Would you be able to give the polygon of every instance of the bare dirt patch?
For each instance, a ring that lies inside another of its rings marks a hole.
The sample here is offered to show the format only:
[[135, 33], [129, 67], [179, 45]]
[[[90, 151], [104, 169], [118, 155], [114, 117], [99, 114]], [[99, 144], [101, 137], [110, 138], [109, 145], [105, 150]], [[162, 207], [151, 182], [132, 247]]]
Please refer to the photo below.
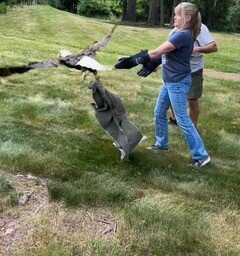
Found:
[[60, 245], [73, 246], [81, 249], [91, 239], [97, 236], [111, 235], [115, 233], [117, 226], [116, 221], [109, 210], [105, 208], [91, 207], [84, 206], [76, 208], [67, 208], [63, 203], [55, 202], [51, 202], [48, 194], [47, 185], [47, 181], [31, 175], [32, 174], [24, 175], [19, 173], [17, 174], [9, 174], [14, 182], [17, 186], [17, 190], [24, 194], [26, 192], [33, 192], [29, 199], [25, 205], [19, 205], [6, 210], [0, 214], [0, 255], [12, 255], [16, 253], [24, 255], [31, 255], [43, 252], [45, 248], [57, 241]]
[[204, 68], [204, 74], [208, 76], [212, 76], [218, 78], [226, 79], [236, 81], [236, 82], [240, 82], [240, 74], [232, 73], [230, 73], [222, 72], [211, 69]]

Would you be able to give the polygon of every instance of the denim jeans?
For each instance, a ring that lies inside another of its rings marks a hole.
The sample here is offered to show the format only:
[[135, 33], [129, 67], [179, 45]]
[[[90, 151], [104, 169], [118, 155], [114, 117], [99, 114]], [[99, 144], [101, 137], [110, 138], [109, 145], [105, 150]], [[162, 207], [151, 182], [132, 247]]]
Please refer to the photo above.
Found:
[[187, 95], [192, 77], [188, 76], [181, 81], [174, 83], [164, 82], [162, 87], [159, 93], [157, 101], [154, 112], [155, 121], [156, 141], [155, 145], [164, 148], [169, 148], [168, 137], [168, 126], [167, 111], [171, 105], [172, 106], [178, 125], [184, 133], [186, 139], [193, 159], [199, 160], [207, 156], [208, 154], [205, 148], [202, 140], [198, 132], [187, 113]]

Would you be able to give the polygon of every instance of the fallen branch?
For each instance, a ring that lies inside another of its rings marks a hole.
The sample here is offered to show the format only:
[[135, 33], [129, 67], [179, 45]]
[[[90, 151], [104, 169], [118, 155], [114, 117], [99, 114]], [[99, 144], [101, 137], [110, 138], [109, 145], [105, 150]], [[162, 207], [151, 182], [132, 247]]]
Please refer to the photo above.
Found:
[[111, 225], [109, 226], [98, 234], [98, 236], [102, 236], [108, 234], [106, 233], [114, 232], [114, 227], [115, 226]]
[[30, 198], [33, 193], [31, 190], [30, 192], [26, 192], [19, 200], [19, 202], [18, 200], [19, 205], [23, 206], [28, 202]]
[[91, 220], [104, 223], [105, 224], [112, 225], [112, 222], [107, 221], [99, 219], [94, 218], [88, 211], [87, 214], [90, 218]]

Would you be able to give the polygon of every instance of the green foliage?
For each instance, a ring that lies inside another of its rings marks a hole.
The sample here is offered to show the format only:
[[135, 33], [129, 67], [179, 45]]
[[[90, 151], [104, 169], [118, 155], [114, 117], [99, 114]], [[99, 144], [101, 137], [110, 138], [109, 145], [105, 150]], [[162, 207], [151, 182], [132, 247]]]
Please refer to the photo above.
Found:
[[108, 0], [107, 3], [109, 5], [111, 12], [111, 14], [115, 16], [116, 17], [120, 17], [122, 14], [122, 10], [121, 1], [113, 0]]
[[61, 0], [45, 0], [41, 1], [38, 1], [38, 4], [47, 4], [55, 8], [62, 9], [64, 9], [64, 7], [61, 3]]
[[240, 33], [240, 0], [236, 0], [234, 4], [229, 8], [228, 12], [227, 23], [226, 27], [227, 31], [233, 31], [239, 33]]
[[5, 1], [7, 5], [11, 5], [14, 6], [12, 5], [24, 4], [28, 4], [29, 1], [27, 0], [7, 0]]
[[136, 7], [137, 17], [138, 20], [145, 21], [147, 20], [149, 8], [148, 2], [150, 1], [146, 0], [139, 0]]
[[203, 0], [193, 0], [189, 2], [191, 2], [195, 4], [199, 9], [201, 13], [203, 23], [207, 25], [210, 29], [213, 29], [223, 31], [226, 24], [227, 11], [230, 5], [230, 1], [228, 0], [217, 1], [207, 0], [201, 1]]
[[1, 194], [0, 201], [0, 213], [5, 209], [8, 207], [10, 207], [16, 205], [18, 202], [18, 197], [13, 184], [12, 182], [7, 175], [3, 174], [0, 173], [0, 196]]
[[101, 2], [97, 0], [80, 0], [77, 6], [77, 10], [78, 14], [84, 15], [90, 17], [109, 17], [111, 13], [110, 9], [110, 5], [106, 2]]
[[[13, 6], [14, 5], [27, 4], [31, 4], [31, 1], [27, 0], [0, 0], [0, 3], [3, 2], [7, 5]], [[40, 2], [45, 1], [45, 3], [46, 5], [48, 0], [38, 0], [38, 3], [42, 3]]]
[[8, 193], [13, 190], [13, 187], [10, 181], [8, 181], [6, 175], [4, 175], [0, 173], [0, 194], [3, 195]]
[[7, 7], [5, 3], [0, 3], [0, 14], [6, 14], [7, 12]]
[[0, 0], [0, 4], [3, 3], [5, 3], [7, 6], [9, 4], [10, 0]]
[[[97, 238], [79, 236], [76, 244], [70, 240], [62, 244], [54, 229], [52, 238], [60, 246], [49, 248], [49, 234], [38, 225], [35, 233], [27, 239], [26, 248], [39, 230], [47, 241], [41, 249], [41, 240], [35, 239], [34, 248], [39, 249], [38, 255], [128, 255], [239, 255], [239, 225], [240, 193], [239, 158], [240, 144], [239, 107], [239, 82], [204, 75], [204, 93], [201, 99], [201, 112], [199, 129], [212, 159], [212, 163], [199, 171], [188, 167], [189, 151], [183, 136], [178, 127], [169, 127], [169, 139], [172, 145], [168, 152], [155, 154], [146, 150], [146, 146], [151, 145], [154, 140], [153, 110], [161, 82], [157, 72], [146, 78], [139, 78], [136, 74], [139, 67], [128, 70], [115, 70], [99, 73], [102, 81], [106, 88], [120, 96], [127, 110], [130, 120], [139, 127], [148, 140], [142, 142], [131, 155], [131, 163], [120, 163], [119, 153], [112, 144], [112, 140], [102, 129], [97, 122], [90, 104], [92, 100], [91, 93], [87, 88], [88, 83], [93, 77], [84, 82], [79, 72], [65, 67], [34, 70], [22, 75], [18, 74], [0, 79], [0, 167], [9, 170], [18, 170], [48, 178], [48, 189], [52, 200], [60, 200], [69, 205], [79, 206], [86, 205], [81, 210], [85, 208], [108, 208], [117, 223], [117, 232], [113, 235]], [[31, 61], [39, 61], [50, 58], [56, 58], [60, 49], [69, 49], [72, 53], [77, 53], [110, 31], [113, 25], [99, 20], [74, 15], [41, 5], [34, 8], [27, 6], [12, 9], [0, 19], [0, 28], [1, 38], [0, 51], [2, 56], [0, 66], [21, 65]], [[143, 28], [118, 25], [109, 44], [97, 53], [96, 58], [101, 63], [113, 67], [119, 57], [131, 54], [145, 48], [152, 49], [165, 41], [170, 30], [166, 29]], [[217, 53], [205, 55], [205, 66], [219, 71], [240, 73], [239, 54], [239, 35], [212, 33], [220, 49]], [[5, 176], [2, 183], [1, 195], [6, 198], [16, 190], [8, 188]], [[50, 229], [57, 222], [55, 209], [53, 220], [46, 228]], [[83, 251], [79, 243], [85, 243]]]
[[[228, 31], [239, 32], [240, 28], [239, 27], [240, 20], [239, 15], [240, 11], [239, 10], [239, 0], [223, 0], [219, 1], [205, 0], [192, 0], [188, 2], [194, 3], [199, 9], [201, 13], [203, 23], [207, 25], [211, 29], [222, 31]], [[53, 7], [58, 9], [65, 10], [83, 15], [90, 17], [101, 17], [108, 18], [114, 16], [119, 18], [122, 14], [122, 5], [123, 1], [115, 0], [108, 0], [104, 1], [98, 0], [38, 0], [37, 3], [40, 4], [47, 4]], [[146, 22], [148, 18], [149, 10], [149, 0], [138, 0], [136, 7], [136, 13], [137, 21]], [[166, 23], [170, 23], [171, 15], [172, 15], [173, 1], [164, 1], [164, 17]], [[0, 0], [0, 3], [4, 3], [7, 5], [29, 4], [31, 2], [27, 0]], [[6, 8], [0, 4], [0, 13], [6, 13]]]

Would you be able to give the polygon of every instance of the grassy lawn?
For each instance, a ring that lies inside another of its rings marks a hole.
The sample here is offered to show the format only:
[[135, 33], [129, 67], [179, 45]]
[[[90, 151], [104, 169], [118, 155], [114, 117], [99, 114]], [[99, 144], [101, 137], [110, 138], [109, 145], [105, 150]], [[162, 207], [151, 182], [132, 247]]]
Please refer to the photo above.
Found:
[[[120, 96], [128, 112], [128, 116], [148, 138], [132, 154], [130, 163], [122, 163], [110, 137], [106, 135], [97, 122], [90, 104], [93, 100], [90, 91], [87, 87], [90, 79], [83, 81], [80, 73], [65, 67], [34, 70], [22, 75], [14, 75], [0, 80], [0, 167], [4, 174], [0, 174], [0, 217], [8, 211], [16, 212], [16, 192], [8, 180], [12, 172], [30, 173], [48, 180], [47, 187], [53, 203], [61, 202], [70, 209], [105, 209], [115, 218], [118, 227], [116, 232], [103, 237], [82, 235], [67, 234], [51, 227], [51, 215], [40, 215], [35, 225], [39, 228], [28, 237], [28, 242], [15, 251], [13, 255], [164, 255], [240, 255], [240, 122], [239, 113], [240, 105], [240, 83], [206, 76], [204, 93], [201, 102], [201, 115], [199, 129], [212, 160], [211, 164], [198, 171], [188, 167], [189, 152], [183, 136], [178, 127], [169, 127], [171, 147], [169, 151], [160, 155], [145, 151], [146, 147], [154, 142], [154, 133], [153, 110], [161, 82], [157, 73], [147, 78], [139, 78], [136, 74], [137, 68], [125, 71], [115, 70], [100, 74], [101, 80], [106, 88]], [[7, 15], [0, 15], [0, 66], [19, 65], [51, 58], [57, 58], [59, 49], [67, 49], [76, 53], [109, 32], [113, 25], [104, 21], [82, 17], [44, 6], [13, 8]], [[143, 49], [152, 49], [164, 41], [170, 30], [164, 29], [118, 26], [109, 44], [98, 52], [96, 59], [111, 68], [119, 56], [133, 53]], [[220, 71], [240, 74], [240, 35], [213, 33], [219, 48], [217, 53], [205, 56], [206, 67]]]

